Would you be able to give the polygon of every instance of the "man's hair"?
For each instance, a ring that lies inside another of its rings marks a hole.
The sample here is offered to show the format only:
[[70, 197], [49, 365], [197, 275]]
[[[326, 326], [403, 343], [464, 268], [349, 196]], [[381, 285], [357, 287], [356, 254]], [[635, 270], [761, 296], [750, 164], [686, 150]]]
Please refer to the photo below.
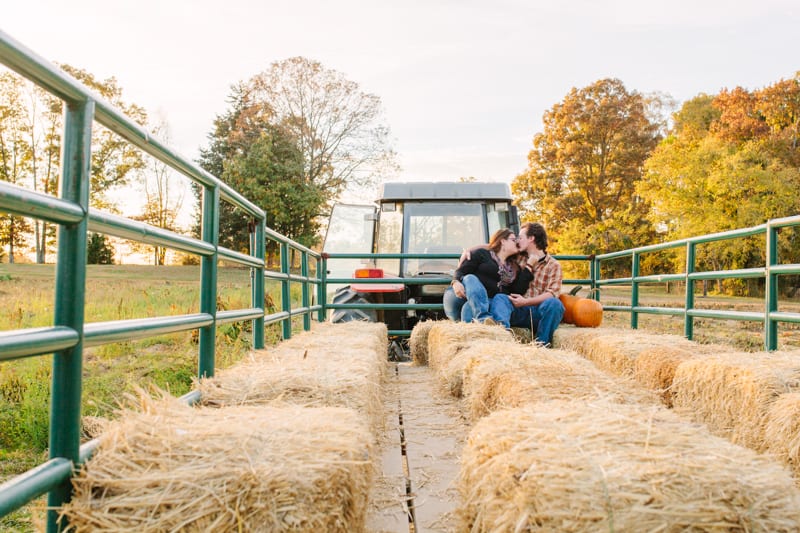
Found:
[[546, 251], [548, 243], [545, 228], [541, 224], [528, 222], [522, 225], [520, 229], [524, 234], [530, 238], [533, 238], [536, 245], [541, 251]]

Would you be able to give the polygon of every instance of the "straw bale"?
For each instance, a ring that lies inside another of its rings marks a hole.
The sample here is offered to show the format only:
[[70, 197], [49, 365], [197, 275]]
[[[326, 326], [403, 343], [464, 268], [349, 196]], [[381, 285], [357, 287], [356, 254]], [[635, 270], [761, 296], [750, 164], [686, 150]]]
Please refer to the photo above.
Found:
[[469, 363], [470, 359], [477, 354], [464, 352], [465, 348], [476, 342], [484, 340], [492, 340], [501, 341], [502, 346], [515, 344], [511, 333], [500, 326], [489, 326], [478, 323], [470, 323], [446, 321], [439, 321], [431, 329], [428, 336], [428, 364], [436, 373], [440, 381], [448, 392], [455, 397], [461, 397], [464, 369]]
[[680, 420], [674, 413], [660, 406], [621, 405], [606, 402], [554, 401], [496, 412], [475, 424], [463, 453], [459, 487], [463, 502], [459, 512], [459, 531], [526, 531], [535, 530], [569, 532], [617, 531], [622, 532], [655, 531], [800, 531], [800, 496], [787, 470], [765, 457], [710, 435], [702, 427]]
[[669, 347], [665, 346], [646, 349], [640, 353], [635, 362], [634, 378], [645, 386], [655, 390], [659, 393], [665, 406], [672, 407], [672, 385], [676, 369], [679, 364], [695, 356], [694, 353], [684, 348]]
[[675, 335], [643, 333], [639, 331], [609, 328], [595, 328], [594, 332], [583, 333], [580, 328], [564, 328], [564, 332], [558, 339], [558, 347], [572, 349], [595, 363], [601, 368], [617, 375], [634, 376], [635, 372], [635, 362], [640, 353], [646, 350], [663, 347], [682, 347], [691, 350], [696, 344], [682, 337]]
[[541, 401], [603, 398], [620, 403], [657, 403], [655, 395], [643, 388], [632, 380], [610, 375], [600, 370], [591, 362], [571, 352], [528, 345], [502, 346], [496, 341], [483, 341], [482, 345], [475, 343], [466, 348], [463, 353], [489, 353], [488, 357], [472, 356], [464, 371], [463, 392], [470, 416], [475, 420], [501, 408], [510, 408]]
[[603, 335], [623, 335], [631, 330], [607, 327], [589, 328], [579, 328], [573, 325], [569, 325], [561, 324], [555, 331], [553, 337], [553, 346], [557, 348], [572, 350], [579, 353], [583, 353], [585, 345], [593, 339]]
[[638, 382], [660, 394], [662, 402], [668, 407], [673, 407], [672, 390], [672, 385], [676, 369], [682, 362], [698, 356], [728, 352], [731, 348], [710, 344], [702, 344], [694, 343], [690, 346], [683, 344], [679, 347], [675, 346], [661, 346], [645, 349], [639, 353], [634, 364], [634, 377]]
[[364, 527], [368, 491], [373, 474], [373, 453], [370, 436], [359, 415], [346, 408], [259, 407], [191, 408], [171, 398], [143, 401], [143, 412], [128, 410], [104, 432], [97, 452], [72, 480], [75, 490], [72, 501], [61, 509], [75, 531], [199, 532], [214, 531], [361, 531]]
[[299, 346], [283, 346], [278, 349], [254, 353], [234, 366], [218, 372], [214, 377], [199, 380], [195, 385], [201, 394], [201, 402], [205, 405], [219, 407], [238, 405], [261, 405], [273, 402], [289, 403], [309, 407], [349, 407], [362, 414], [375, 432], [383, 425], [383, 408], [381, 400], [381, 388], [388, 364], [385, 353], [369, 348], [355, 348], [342, 346], [340, 337], [308, 338]]
[[302, 332], [280, 343], [267, 351], [275, 352], [284, 349], [291, 351], [303, 349], [324, 348], [334, 351], [343, 351], [361, 348], [373, 349], [387, 357], [388, 351], [388, 330], [386, 325], [382, 323], [374, 323], [363, 321], [351, 321], [342, 323], [333, 323], [327, 322], [315, 324], [312, 330]]
[[793, 392], [780, 395], [776, 401], [770, 406], [765, 427], [764, 438], [766, 452], [774, 456], [791, 468], [795, 476], [797, 483], [800, 483], [800, 392]]
[[478, 323], [470, 323], [447, 321], [438, 321], [431, 329], [428, 335], [428, 363], [431, 368], [436, 369], [447, 364], [468, 342], [480, 339], [500, 340], [513, 341], [511, 333], [499, 326], [489, 326]]
[[426, 320], [417, 323], [412, 330], [409, 341], [410, 353], [414, 364], [418, 366], [424, 366], [428, 364], [428, 338], [430, 330], [437, 322], [433, 320]]
[[676, 412], [695, 421], [707, 424], [712, 433], [729, 439], [733, 442], [761, 452], [764, 448], [764, 431], [769, 409], [781, 394], [800, 389], [800, 353], [795, 352], [751, 353], [738, 352], [690, 359], [679, 364], [675, 372], [672, 389], [673, 404]]

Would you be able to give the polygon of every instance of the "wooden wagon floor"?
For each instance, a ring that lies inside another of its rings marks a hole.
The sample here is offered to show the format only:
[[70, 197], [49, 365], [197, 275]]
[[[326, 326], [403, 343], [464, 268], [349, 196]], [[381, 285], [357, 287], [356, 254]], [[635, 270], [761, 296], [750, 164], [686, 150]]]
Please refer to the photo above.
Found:
[[458, 496], [455, 484], [459, 469], [460, 454], [468, 431], [468, 425], [462, 413], [459, 401], [441, 392], [434, 373], [426, 366], [413, 366], [409, 363], [398, 363], [384, 390], [385, 427], [379, 441], [382, 458], [382, 472], [378, 473], [371, 497], [371, 506], [367, 521], [367, 532], [452, 531], [456, 529], [453, 513], [456, 507]]

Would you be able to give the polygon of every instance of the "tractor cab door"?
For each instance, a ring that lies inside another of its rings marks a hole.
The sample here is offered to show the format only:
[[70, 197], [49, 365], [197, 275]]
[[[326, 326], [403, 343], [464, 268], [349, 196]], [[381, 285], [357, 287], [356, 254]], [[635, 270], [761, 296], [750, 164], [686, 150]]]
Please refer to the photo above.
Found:
[[[373, 253], [373, 242], [377, 218], [376, 207], [371, 205], [335, 204], [332, 211], [323, 246], [323, 252], [330, 253]], [[365, 259], [328, 259], [327, 264], [327, 276], [336, 278], [352, 277], [356, 269], [365, 267]]]

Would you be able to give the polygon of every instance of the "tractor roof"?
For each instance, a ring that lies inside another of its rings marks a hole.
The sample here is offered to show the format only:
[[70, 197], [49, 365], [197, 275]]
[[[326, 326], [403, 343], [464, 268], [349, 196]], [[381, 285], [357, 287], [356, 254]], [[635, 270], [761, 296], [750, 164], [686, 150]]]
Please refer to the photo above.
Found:
[[454, 182], [392, 182], [383, 184], [379, 202], [411, 200], [469, 200], [482, 199], [512, 201], [509, 184], [499, 183]]

